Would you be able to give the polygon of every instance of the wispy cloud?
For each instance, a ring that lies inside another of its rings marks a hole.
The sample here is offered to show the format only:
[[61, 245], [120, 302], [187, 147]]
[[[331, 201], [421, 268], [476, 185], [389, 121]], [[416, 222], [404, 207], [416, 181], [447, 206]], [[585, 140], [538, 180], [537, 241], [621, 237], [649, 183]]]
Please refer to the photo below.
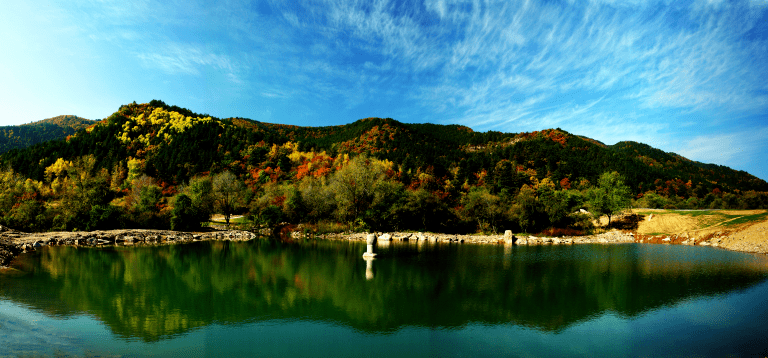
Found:
[[[226, 0], [215, 4], [194, 0], [181, 2], [96, 0], [53, 5], [47, 16], [64, 25], [52, 29], [59, 39], [82, 36], [79, 42], [93, 47], [92, 54], [116, 53], [122, 68], [133, 69], [134, 76], [150, 74], [164, 82], [184, 81], [184, 88], [211, 87], [186, 95], [192, 100], [227, 96], [281, 108], [302, 108], [282, 117], [277, 108], [269, 113], [274, 120], [343, 122], [372, 115], [392, 116], [407, 122], [425, 121], [466, 124], [477, 130], [526, 131], [558, 127], [607, 142], [629, 139], [674, 148], [677, 138], [708, 137], [700, 133], [732, 133], [724, 123], [737, 116], [762, 121], [768, 110], [768, 6], [757, 0], [714, 1], [626, 0], [551, 1], [433, 0], [410, 2], [391, 0]], [[707, 145], [694, 141], [682, 150], [692, 156], [719, 155], [733, 161], [740, 156], [725, 150], [703, 150]], [[161, 97], [159, 88], [148, 86], [141, 93]], [[757, 140], [744, 143], [752, 148], [768, 148]]]
[[765, 142], [768, 137], [768, 125], [747, 131], [741, 131], [732, 133], [701, 135], [682, 142], [677, 150], [678, 154], [691, 159], [704, 162], [731, 166], [740, 169], [760, 165], [761, 175], [767, 169], [764, 164]]
[[200, 74], [203, 68], [211, 68], [224, 73], [231, 79], [237, 82], [239, 80], [235, 73], [237, 71], [237, 67], [227, 55], [214, 53], [203, 49], [197, 46], [171, 43], [165, 46], [159, 46], [155, 52], [136, 54], [147, 66], [160, 68], [167, 73], [172, 74], [190, 74], [195, 75]]

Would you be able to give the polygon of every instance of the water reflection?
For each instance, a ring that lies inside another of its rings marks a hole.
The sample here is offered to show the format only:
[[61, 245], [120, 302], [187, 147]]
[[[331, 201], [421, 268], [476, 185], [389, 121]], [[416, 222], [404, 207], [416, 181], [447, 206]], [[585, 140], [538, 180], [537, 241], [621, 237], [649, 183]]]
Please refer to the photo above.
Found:
[[421, 243], [378, 245], [376, 260], [361, 260], [365, 243], [311, 242], [300, 244], [257, 241], [244, 243], [216, 242], [158, 247], [102, 248], [55, 247], [19, 257], [13, 264], [21, 275], [0, 275], [0, 297], [25, 304], [48, 314], [65, 317], [85, 313], [93, 315], [122, 337], [153, 341], [169, 338], [214, 323], [227, 325], [276, 319], [334, 322], [367, 332], [388, 333], [406, 326], [452, 328], [472, 323], [524, 325], [538, 330], [558, 332], [576, 323], [609, 312], [629, 318], [653, 309], [703, 295], [713, 295], [744, 289], [764, 281], [767, 277], [766, 258], [717, 250], [676, 246], [630, 245], [538, 246], [527, 247], [507, 246], [441, 245]]

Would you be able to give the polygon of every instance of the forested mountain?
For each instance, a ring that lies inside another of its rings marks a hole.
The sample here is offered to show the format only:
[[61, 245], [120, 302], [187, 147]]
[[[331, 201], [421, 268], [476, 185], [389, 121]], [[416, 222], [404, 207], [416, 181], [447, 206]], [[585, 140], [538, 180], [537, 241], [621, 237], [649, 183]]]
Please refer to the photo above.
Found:
[[15, 126], [0, 126], [0, 153], [6, 152], [12, 149], [28, 147], [35, 144], [52, 140], [63, 139], [79, 130], [84, 129], [95, 124], [97, 122], [72, 115], [62, 115], [27, 124]]
[[[543, 216], [550, 196], [545, 192], [583, 191], [597, 184], [604, 172], [618, 172], [634, 199], [653, 198], [653, 202], [644, 204], [671, 207], [759, 207], [767, 205], [768, 183], [742, 171], [716, 165], [703, 164], [635, 142], [622, 142], [610, 146], [557, 128], [528, 133], [476, 132], [462, 125], [405, 124], [389, 118], [365, 118], [343, 126], [305, 127], [260, 122], [243, 118], [219, 118], [194, 113], [156, 100], [146, 104], [126, 104], [108, 118], [59, 141], [50, 141], [0, 155], [0, 165], [55, 191], [59, 181], [81, 172], [80, 177], [99, 177], [112, 193], [102, 195], [101, 206], [111, 203], [134, 207], [140, 200], [138, 178], [148, 178], [140, 183], [151, 183], [158, 188], [154, 198], [145, 204], [169, 210], [173, 203], [166, 199], [184, 190], [190, 190], [195, 178], [214, 177], [214, 174], [229, 172], [248, 189], [247, 203], [240, 206], [257, 214], [298, 220], [317, 220], [332, 213], [340, 220], [368, 220], [377, 216], [369, 204], [374, 203], [377, 192], [350, 192], [350, 204], [339, 213], [341, 204], [327, 204], [331, 206], [320, 211], [320, 204], [306, 204], [323, 196], [313, 191], [330, 183], [344, 183], [343, 172], [362, 154], [365, 166], [378, 168], [395, 192], [417, 194], [410, 206], [432, 202], [431, 212], [467, 212], [469, 196], [508, 202], [506, 207], [522, 212], [526, 195], [530, 194]], [[550, 212], [547, 220], [520, 221], [521, 229], [555, 223], [563, 218]], [[583, 205], [583, 197], [565, 196], [564, 211]], [[297, 219], [294, 207], [304, 206], [304, 215]], [[429, 221], [422, 215], [423, 226]], [[39, 197], [47, 195], [42, 188]]]
[[[265, 123], [240, 118], [218, 119], [157, 101], [122, 106], [119, 111], [97, 125], [62, 142], [51, 142], [5, 154], [1, 159], [20, 173], [37, 180], [43, 180], [45, 169], [59, 158], [70, 160], [86, 154], [96, 155], [98, 167], [110, 169], [131, 158], [142, 160], [148, 174], [161, 178], [169, 184], [178, 184], [201, 172], [215, 172], [228, 169], [242, 176], [260, 170], [280, 168], [286, 180], [300, 168], [288, 159], [290, 152], [325, 151], [330, 159], [342, 154], [368, 153], [380, 159], [393, 161], [403, 172], [414, 175], [424, 173], [438, 181], [451, 180], [472, 185], [496, 176], [497, 165], [508, 159], [516, 172], [525, 174], [521, 181], [548, 178], [557, 184], [566, 179], [573, 184], [586, 180], [592, 182], [604, 171], [619, 171], [635, 195], [651, 189], [661, 194], [688, 197], [695, 192], [702, 197], [716, 188], [723, 192], [768, 190], [768, 183], [747, 173], [716, 165], [697, 162], [635, 142], [621, 142], [611, 146], [557, 129], [529, 133], [475, 132], [470, 128], [456, 125], [408, 124], [391, 119], [367, 118], [342, 126], [306, 127]], [[96, 122], [72, 116], [60, 116], [31, 124], [13, 127], [15, 139], [17, 128], [42, 135], [26, 137], [43, 138], [42, 133], [53, 133], [54, 128], [61, 129], [53, 139], [63, 138]], [[283, 146], [290, 142], [297, 148], [270, 154], [273, 145]]]

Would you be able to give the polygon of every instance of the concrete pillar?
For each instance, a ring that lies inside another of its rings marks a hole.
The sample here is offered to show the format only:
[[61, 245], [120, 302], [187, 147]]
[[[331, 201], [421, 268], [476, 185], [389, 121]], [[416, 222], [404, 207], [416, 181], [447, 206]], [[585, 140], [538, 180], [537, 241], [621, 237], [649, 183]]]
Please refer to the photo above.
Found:
[[514, 244], [517, 240], [517, 238], [513, 235], [511, 230], [506, 230], [503, 237], [504, 239], [505, 245], [510, 245]]
[[375, 234], [369, 234], [366, 236], [367, 250], [363, 255], [363, 258], [374, 258], [377, 254], [373, 252], [373, 248], [376, 241], [376, 237]]

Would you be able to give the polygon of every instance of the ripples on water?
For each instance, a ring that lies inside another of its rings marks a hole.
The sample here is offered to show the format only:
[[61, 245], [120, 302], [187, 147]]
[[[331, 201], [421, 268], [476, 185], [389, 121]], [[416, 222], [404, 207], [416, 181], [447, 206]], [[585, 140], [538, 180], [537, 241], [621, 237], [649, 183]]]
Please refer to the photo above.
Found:
[[707, 248], [661, 245], [488, 246], [470, 245], [392, 244], [378, 247], [379, 257], [369, 265], [360, 257], [366, 246], [359, 243], [313, 241], [301, 244], [256, 241], [243, 243], [211, 242], [159, 247], [99, 248], [53, 247], [19, 257], [13, 264], [14, 272], [0, 273], [0, 355], [104, 354], [138, 356], [192, 355], [343, 356], [563, 356], [619, 355], [679, 356], [768, 355], [763, 339], [768, 333], [768, 261], [766, 257]]

